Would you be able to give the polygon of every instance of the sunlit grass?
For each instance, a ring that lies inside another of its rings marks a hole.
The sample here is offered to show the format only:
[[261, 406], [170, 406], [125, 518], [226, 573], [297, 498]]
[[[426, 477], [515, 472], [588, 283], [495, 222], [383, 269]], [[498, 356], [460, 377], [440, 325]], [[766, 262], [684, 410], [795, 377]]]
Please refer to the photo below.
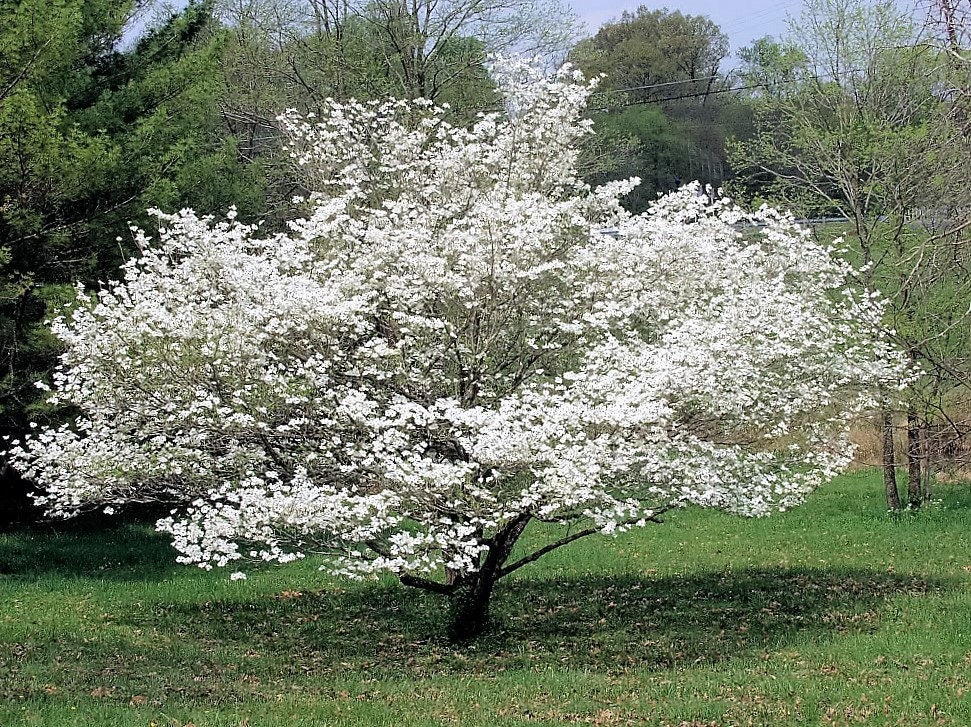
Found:
[[602, 724], [719, 725], [830, 724], [971, 725], [971, 486], [939, 487], [940, 502], [924, 512], [892, 519], [882, 510], [880, 481], [872, 475], [851, 474], [818, 492], [806, 506], [775, 518], [751, 521], [695, 510], [671, 514], [664, 523], [614, 539], [591, 538], [552, 554], [500, 585], [494, 604], [496, 626], [478, 642], [457, 647], [445, 639], [447, 615], [439, 599], [383, 581], [357, 585], [328, 579], [309, 562], [260, 572], [243, 582], [175, 564], [167, 543], [146, 528], [124, 527], [102, 533], [58, 534], [36, 530], [0, 536], [0, 725], [430, 725]]

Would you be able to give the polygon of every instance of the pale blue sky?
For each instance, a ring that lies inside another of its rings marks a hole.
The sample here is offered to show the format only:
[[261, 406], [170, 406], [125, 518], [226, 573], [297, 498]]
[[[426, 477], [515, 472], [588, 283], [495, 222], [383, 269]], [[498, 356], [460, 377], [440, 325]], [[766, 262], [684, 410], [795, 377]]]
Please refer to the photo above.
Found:
[[711, 18], [729, 38], [732, 54], [738, 49], [765, 35], [779, 36], [785, 32], [787, 15], [799, 16], [803, 5], [803, 0], [678, 0], [670, 2], [639, 2], [635, 0], [568, 0], [592, 34], [606, 21], [618, 18], [624, 10], [634, 10], [643, 3], [651, 10], [664, 7], [691, 15], [705, 15]]
[[[639, 5], [644, 4], [651, 10], [663, 8], [680, 11], [685, 14], [709, 16], [729, 38], [731, 53], [765, 35], [778, 37], [786, 32], [786, 20], [789, 15], [798, 16], [803, 8], [803, 0], [649, 0], [642, 2], [635, 0], [563, 0], [574, 8], [578, 16], [592, 35], [605, 22], [618, 18], [626, 10], [636, 10]], [[155, 0], [155, 6], [184, 7], [188, 0]], [[133, 30], [139, 29], [144, 24], [144, 20], [135, 24]], [[153, 10], [148, 10], [143, 17], [150, 17]], [[914, 0], [900, 0], [907, 5]], [[732, 59], [728, 59], [728, 66], [734, 65]]]
[[[685, 14], [709, 16], [728, 35], [732, 52], [756, 39], [765, 35], [780, 36], [785, 30], [785, 22], [787, 14], [799, 15], [804, 0], [678, 0], [641, 3], [636, 0], [563, 0], [571, 4], [592, 35], [606, 21], [618, 18], [626, 10], [634, 10], [641, 4], [646, 4], [651, 10], [666, 7], [671, 10], [678, 10]], [[155, 0], [158, 6], [184, 7], [188, 0]], [[135, 28], [140, 28], [143, 22], [136, 24]], [[144, 14], [150, 16], [151, 10]]]

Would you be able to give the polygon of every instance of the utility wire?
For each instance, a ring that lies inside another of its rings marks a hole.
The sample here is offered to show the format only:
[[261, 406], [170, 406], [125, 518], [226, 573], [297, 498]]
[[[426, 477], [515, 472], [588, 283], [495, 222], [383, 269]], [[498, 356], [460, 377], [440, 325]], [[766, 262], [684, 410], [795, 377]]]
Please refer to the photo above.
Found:
[[720, 30], [727, 35], [740, 33], [743, 29], [747, 29], [755, 26], [762, 25], [767, 19], [775, 17], [783, 10], [788, 14], [788, 10], [796, 8], [802, 4], [799, 0], [790, 0], [782, 3], [756, 11], [748, 15], [736, 17], [723, 25], [719, 25]]
[[[735, 87], [683, 94], [654, 99], [643, 99], [630, 101], [610, 107], [596, 108], [591, 108], [590, 111], [601, 112], [605, 112], [618, 111], [628, 107], [639, 105], [660, 104], [671, 101], [675, 101], [717, 95], [760, 88], [764, 88], [765, 84], [749, 84]], [[795, 82], [795, 79], [791, 81], [781, 82], [777, 85]]]
[[[846, 69], [832, 78], [821, 76], [812, 76], [782, 80], [771, 83], [756, 83], [675, 95], [659, 98], [630, 100], [623, 103], [598, 107], [588, 107], [588, 112], [605, 113], [620, 111], [628, 107], [640, 105], [661, 104], [671, 101], [683, 100], [764, 88], [768, 86], [784, 86], [811, 81], [821, 82], [835, 80], [835, 78], [861, 72], [861, 69]], [[720, 73], [711, 76], [680, 80], [654, 84], [593, 92], [592, 96], [611, 94], [620, 94], [632, 91], [646, 90], [708, 81], [722, 76]], [[491, 112], [501, 112], [505, 108], [501, 105], [491, 105], [464, 110], [484, 113]]]
[[[846, 69], [832, 77], [820, 76], [812, 76], [782, 80], [771, 83], [756, 83], [682, 94], [652, 99], [637, 99], [614, 105], [601, 108], [591, 108], [590, 111], [603, 112], [617, 111], [630, 106], [654, 104], [661, 104], [666, 102], [682, 100], [763, 88], [769, 85], [776, 86], [786, 86], [809, 81], [822, 82], [832, 81], [853, 74], [862, 72], [866, 69]], [[721, 76], [715, 75], [713, 76], [687, 79], [645, 86], [632, 87], [599, 92], [593, 95], [614, 93], [618, 94], [631, 91], [646, 90], [668, 86], [707, 81]]]
[[599, 91], [594, 92], [591, 96], [619, 93], [642, 90], [650, 90], [658, 88], [673, 86], [712, 80], [719, 78], [723, 74], [713, 74], [709, 76], [678, 80], [618, 89]]

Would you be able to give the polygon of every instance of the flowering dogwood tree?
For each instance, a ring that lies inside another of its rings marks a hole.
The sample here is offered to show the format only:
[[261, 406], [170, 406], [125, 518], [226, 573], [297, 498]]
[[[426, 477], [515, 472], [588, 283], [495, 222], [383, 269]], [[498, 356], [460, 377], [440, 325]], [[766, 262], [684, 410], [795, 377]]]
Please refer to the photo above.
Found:
[[[449, 125], [444, 111], [423, 101], [331, 104], [319, 119], [281, 116], [295, 161], [313, 192], [286, 234], [262, 236], [257, 228], [192, 214], [163, 215], [157, 241], [138, 231], [142, 255], [126, 264], [124, 274], [57, 320], [53, 327], [66, 346], [50, 398], [80, 412], [73, 424], [39, 431], [10, 447], [12, 461], [43, 488], [38, 500], [57, 516], [133, 501], [170, 501], [176, 508], [157, 527], [170, 534], [183, 562], [208, 567], [320, 555], [329, 570], [355, 578], [390, 571], [404, 583], [455, 597], [457, 635], [471, 635], [483, 628], [495, 582], [553, 549], [593, 533], [613, 533], [656, 520], [661, 512], [690, 503], [755, 517], [793, 506], [848, 461], [847, 420], [870, 403], [869, 390], [892, 372], [892, 357], [870, 333], [878, 305], [846, 290], [847, 269], [789, 218], [766, 208], [750, 216], [725, 199], [712, 204], [689, 188], [661, 199], [647, 215], [629, 216], [617, 201], [636, 181], [590, 189], [576, 174], [578, 140], [590, 131], [581, 114], [591, 87], [567, 72], [546, 81], [519, 69], [506, 78], [507, 112], [482, 116], [468, 129]], [[550, 523], [551, 539], [530, 553], [513, 549], [532, 521]]]

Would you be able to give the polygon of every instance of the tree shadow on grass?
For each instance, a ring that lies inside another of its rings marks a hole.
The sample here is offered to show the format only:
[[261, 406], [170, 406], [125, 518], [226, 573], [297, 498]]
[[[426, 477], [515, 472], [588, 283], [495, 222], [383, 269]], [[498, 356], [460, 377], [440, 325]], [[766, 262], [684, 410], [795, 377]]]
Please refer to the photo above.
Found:
[[157, 580], [165, 577], [179, 567], [175, 562], [175, 554], [167, 538], [151, 531], [148, 526], [123, 524], [95, 530], [66, 531], [40, 526], [25, 528], [0, 535], [0, 575], [29, 578], [51, 575], [70, 577], [89, 577], [101, 580]]
[[380, 585], [307, 593], [291, 591], [263, 601], [207, 603], [173, 608], [143, 626], [178, 628], [183, 637], [210, 641], [221, 650], [276, 655], [264, 663], [279, 678], [299, 674], [354, 673], [361, 676], [394, 678], [454, 673], [493, 674], [504, 669], [584, 669], [608, 672], [720, 662], [782, 648], [793, 642], [833, 634], [877, 629], [885, 603], [896, 596], [941, 591], [944, 584], [876, 571], [846, 571], [799, 568], [774, 568], [732, 572], [707, 573], [651, 579], [631, 576], [515, 580], [497, 592], [494, 607], [495, 621], [489, 632], [474, 642], [456, 645], [446, 640], [447, 613], [437, 597], [395, 586]]

